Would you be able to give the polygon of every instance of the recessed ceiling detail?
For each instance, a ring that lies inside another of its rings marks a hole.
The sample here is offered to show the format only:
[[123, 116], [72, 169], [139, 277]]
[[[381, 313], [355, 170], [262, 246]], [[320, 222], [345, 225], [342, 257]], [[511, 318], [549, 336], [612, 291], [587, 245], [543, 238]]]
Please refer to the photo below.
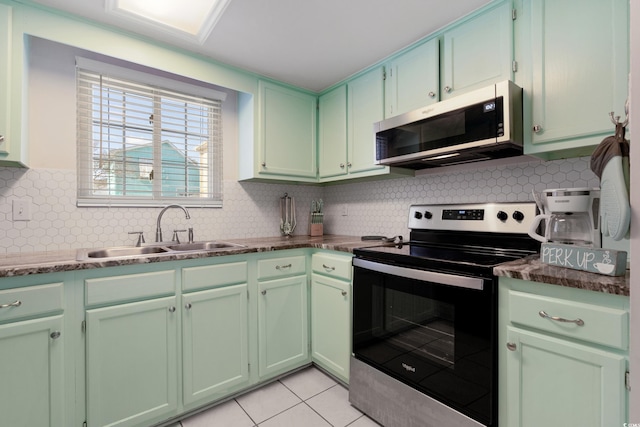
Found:
[[142, 0], [106, 0], [105, 7], [107, 12], [128, 20], [132, 20], [142, 24], [159, 28], [165, 31], [169, 31], [180, 37], [203, 44], [206, 40], [231, 0], [190, 0], [187, 4], [182, 0], [158, 0], [154, 1]]

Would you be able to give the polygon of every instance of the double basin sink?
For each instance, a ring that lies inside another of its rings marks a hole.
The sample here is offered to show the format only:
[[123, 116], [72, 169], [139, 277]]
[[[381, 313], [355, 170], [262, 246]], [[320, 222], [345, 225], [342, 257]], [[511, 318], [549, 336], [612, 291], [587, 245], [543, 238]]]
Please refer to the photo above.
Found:
[[117, 259], [137, 257], [150, 255], [173, 254], [195, 252], [208, 252], [244, 248], [247, 246], [228, 242], [216, 241], [205, 241], [201, 242], [181, 243], [173, 242], [159, 243], [150, 245], [137, 247], [131, 246], [113, 247], [89, 250], [83, 249], [79, 250], [77, 258], [79, 261], [103, 259]]

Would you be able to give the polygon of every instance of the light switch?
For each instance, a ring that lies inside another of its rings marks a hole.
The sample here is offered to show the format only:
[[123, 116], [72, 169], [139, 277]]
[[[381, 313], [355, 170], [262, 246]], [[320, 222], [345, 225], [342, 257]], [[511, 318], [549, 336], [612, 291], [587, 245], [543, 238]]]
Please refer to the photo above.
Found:
[[31, 201], [27, 199], [14, 199], [12, 207], [13, 215], [13, 221], [31, 221]]

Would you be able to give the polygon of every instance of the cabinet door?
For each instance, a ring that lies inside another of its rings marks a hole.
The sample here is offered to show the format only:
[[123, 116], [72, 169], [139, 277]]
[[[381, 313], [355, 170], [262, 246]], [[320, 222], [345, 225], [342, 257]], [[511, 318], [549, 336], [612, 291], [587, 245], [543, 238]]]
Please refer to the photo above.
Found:
[[11, 7], [0, 3], [0, 152], [6, 153], [9, 140], [9, 130], [10, 92], [11, 42], [12, 38], [11, 36], [12, 28]]
[[507, 360], [507, 392], [508, 418], [505, 424], [512, 427], [566, 426], [571, 427], [598, 427], [621, 426], [625, 420], [625, 390], [624, 381], [626, 362], [624, 356], [512, 327], [507, 327], [507, 338], [510, 345], [515, 345], [515, 351], [502, 351]]
[[349, 162], [348, 167], [349, 173], [355, 173], [384, 168], [383, 166], [375, 165], [375, 135], [373, 131], [373, 124], [383, 119], [384, 111], [384, 99], [383, 68], [379, 67], [372, 70], [348, 83], [348, 128]]
[[259, 370], [261, 378], [276, 375], [300, 366], [309, 361], [307, 275], [275, 280], [259, 282], [258, 308], [259, 326]]
[[0, 388], [0, 424], [4, 426], [33, 426], [66, 427], [64, 412], [64, 355], [62, 325], [62, 316], [39, 319], [0, 325], [0, 377], [2, 381]]
[[313, 273], [311, 288], [312, 359], [318, 364], [346, 382], [349, 380], [349, 366], [351, 350], [350, 342], [351, 330], [350, 326], [351, 312], [351, 289], [349, 282], [334, 279]]
[[177, 405], [177, 325], [176, 296], [89, 310], [86, 314], [87, 424], [92, 427], [105, 426], [134, 426], [153, 423], [176, 414]]
[[[629, 44], [628, 35], [628, 12], [629, 2], [625, 0], [591, 0], [580, 2], [568, 0], [539, 0], [525, 2], [525, 6], [530, 6], [531, 32], [530, 52], [532, 63], [532, 123], [528, 130], [537, 129], [532, 135], [533, 146], [528, 152], [542, 152], [598, 144], [604, 135], [613, 134], [614, 127], [609, 118], [610, 110], [624, 115], [624, 106], [627, 93], [628, 55]], [[565, 140], [561, 146], [538, 147], [534, 145]], [[581, 138], [598, 135], [594, 141], [588, 142], [578, 140], [566, 141], [572, 138]]]
[[429, 41], [403, 54], [389, 63], [385, 80], [385, 117], [391, 117], [429, 105], [439, 100], [439, 42], [437, 38]]
[[211, 401], [223, 396], [230, 388], [248, 381], [248, 341], [247, 284], [240, 284], [183, 295], [184, 310], [183, 315], [183, 397], [185, 406], [205, 399]]
[[260, 121], [261, 155], [260, 174], [307, 178], [312, 178], [315, 182], [316, 174], [316, 122], [317, 104], [316, 97], [293, 89], [266, 82], [260, 81]]
[[343, 85], [320, 97], [319, 104], [319, 177], [322, 178], [347, 174], [347, 95], [346, 86]]
[[499, 6], [489, 10], [445, 32], [443, 39], [443, 56], [441, 83], [441, 98], [445, 99], [504, 80], [512, 79], [513, 37], [513, 27], [511, 1], [506, 1]]

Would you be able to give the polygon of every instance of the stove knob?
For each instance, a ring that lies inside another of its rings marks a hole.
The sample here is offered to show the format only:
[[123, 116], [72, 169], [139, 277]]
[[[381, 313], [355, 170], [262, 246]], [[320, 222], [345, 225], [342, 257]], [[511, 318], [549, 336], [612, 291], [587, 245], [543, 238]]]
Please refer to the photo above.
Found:
[[417, 212], [417, 210], [414, 214], [414, 217], [417, 219], [421, 219], [423, 215], [422, 214], [421, 212]]
[[524, 218], [524, 214], [520, 211], [515, 211], [512, 215], [513, 219], [514, 219], [519, 222], [521, 222]]
[[504, 222], [508, 219], [508, 215], [507, 213], [503, 211], [499, 211], [497, 214], [497, 218], [501, 221]]
[[432, 214], [431, 212], [427, 211], [425, 211], [424, 216], [427, 219], [431, 219], [433, 215]]

